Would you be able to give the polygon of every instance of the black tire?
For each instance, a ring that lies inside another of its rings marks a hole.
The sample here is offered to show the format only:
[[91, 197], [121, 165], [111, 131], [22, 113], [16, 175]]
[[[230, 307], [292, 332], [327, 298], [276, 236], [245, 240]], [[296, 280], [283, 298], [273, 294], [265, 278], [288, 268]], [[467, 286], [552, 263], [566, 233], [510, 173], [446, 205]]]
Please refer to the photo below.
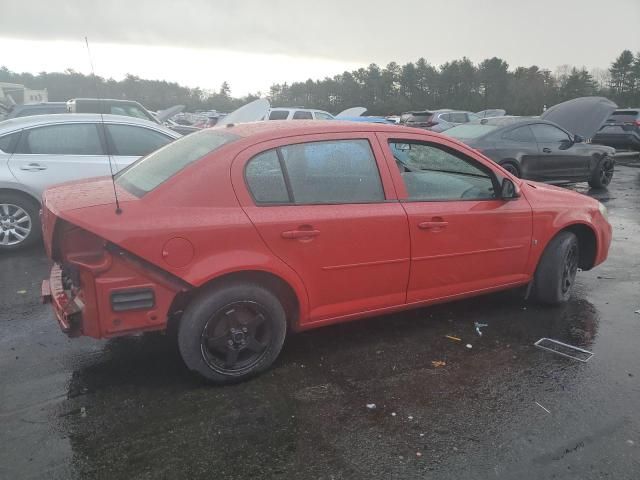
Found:
[[214, 383], [223, 384], [241, 381], [263, 372], [271, 365], [280, 352], [285, 339], [287, 327], [285, 311], [276, 296], [268, 290], [256, 284], [242, 282], [206, 289], [194, 298], [186, 309], [180, 321], [178, 333], [178, 344], [181, 355], [188, 368]]
[[513, 175], [519, 178], [521, 177], [521, 174], [520, 169], [516, 162], [510, 161], [506, 161], [500, 164], [505, 170], [506, 170]]
[[539, 302], [551, 305], [555, 305], [563, 303], [569, 299], [576, 275], [579, 261], [579, 246], [577, 236], [570, 232], [564, 231], [555, 236], [549, 243], [544, 251], [535, 273], [534, 284], [535, 297]]
[[614, 160], [607, 156], [604, 156], [597, 164], [591, 175], [591, 177], [588, 182], [590, 187], [599, 189], [606, 188], [610, 184], [614, 171]]
[[[16, 250], [33, 245], [41, 239], [42, 232], [39, 214], [40, 206], [38, 202], [25, 194], [15, 192], [5, 191], [0, 193], [0, 252]], [[24, 235], [27, 227], [29, 232], [20, 240], [19, 235]]]

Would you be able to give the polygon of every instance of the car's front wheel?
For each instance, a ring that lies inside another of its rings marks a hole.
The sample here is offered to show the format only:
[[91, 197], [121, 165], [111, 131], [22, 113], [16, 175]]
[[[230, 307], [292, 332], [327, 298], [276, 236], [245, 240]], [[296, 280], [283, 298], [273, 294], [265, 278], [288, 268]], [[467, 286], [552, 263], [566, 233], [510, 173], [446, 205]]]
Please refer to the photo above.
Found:
[[14, 250], [31, 245], [38, 241], [41, 236], [41, 229], [39, 215], [39, 206], [36, 201], [22, 194], [11, 192], [0, 192], [0, 251], [5, 251]]
[[178, 333], [178, 343], [181, 355], [188, 368], [213, 382], [222, 384], [240, 381], [255, 375], [267, 369], [273, 362], [281, 350], [286, 334], [286, 317], [284, 309], [275, 295], [268, 290], [256, 284], [243, 282], [203, 290], [189, 305], [181, 318]]
[[614, 160], [607, 156], [604, 156], [598, 163], [592, 173], [590, 178], [588, 182], [591, 188], [603, 188], [607, 187], [610, 183], [612, 179], [614, 171]]
[[534, 279], [534, 289], [537, 300], [546, 304], [559, 304], [565, 302], [569, 299], [575, 280], [579, 263], [579, 243], [575, 234], [564, 230], [554, 237], [547, 246], [539, 262]]

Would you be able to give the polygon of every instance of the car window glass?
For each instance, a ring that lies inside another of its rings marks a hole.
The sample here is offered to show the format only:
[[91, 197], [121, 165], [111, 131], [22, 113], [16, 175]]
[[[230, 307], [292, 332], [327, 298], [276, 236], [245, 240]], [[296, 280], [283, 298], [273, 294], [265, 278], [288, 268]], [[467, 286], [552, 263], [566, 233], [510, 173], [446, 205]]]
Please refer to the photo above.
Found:
[[336, 140], [289, 145], [280, 149], [286, 171], [292, 191], [293, 199], [296, 204], [359, 203], [378, 202], [384, 200], [384, 194], [375, 158], [368, 140]]
[[322, 112], [315, 112], [316, 119], [321, 120], [331, 120], [334, 118], [330, 115]]
[[312, 113], [308, 111], [296, 111], [293, 116], [292, 119], [296, 120], [301, 119], [313, 119]]
[[276, 111], [272, 111], [269, 116], [269, 120], [284, 120], [288, 119], [289, 111], [277, 110]]
[[438, 118], [444, 121], [448, 121], [446, 122], [452, 121], [451, 118], [450, 114], [440, 114]]
[[535, 142], [535, 139], [531, 130], [529, 126], [525, 125], [506, 132], [502, 136], [502, 138], [513, 141], [520, 142]]
[[393, 141], [389, 143], [392, 154], [395, 158], [407, 191], [408, 200], [423, 201], [487, 200], [495, 198], [493, 175], [490, 170], [479, 163], [462, 155], [435, 145], [415, 142]]
[[569, 136], [563, 131], [556, 127], [552, 125], [542, 124], [535, 124], [530, 126], [533, 131], [536, 139], [539, 143], [558, 143], [570, 140]]
[[478, 115], [473, 113], [467, 113], [468, 121], [471, 122], [478, 121], [482, 118]]
[[110, 137], [113, 155], [128, 156], [144, 156], [174, 140], [171, 137], [147, 128], [125, 125], [108, 124], [106, 127]]
[[276, 150], [271, 150], [262, 153], [250, 160], [246, 167], [245, 176], [248, 187], [256, 203], [289, 203], [290, 201], [283, 175]]
[[65, 124], [63, 125], [51, 125], [36, 128], [26, 131], [27, 135], [26, 141], [20, 143], [22, 144], [19, 153], [36, 154], [67, 155], [102, 155], [104, 154], [95, 124]]
[[15, 142], [20, 134], [20, 132], [16, 132], [0, 137], [0, 151], [7, 153], [13, 153], [15, 146]]
[[466, 113], [460, 112], [456, 112], [449, 114], [450, 116], [450, 121], [456, 123], [466, 123], [467, 121], [467, 117]]

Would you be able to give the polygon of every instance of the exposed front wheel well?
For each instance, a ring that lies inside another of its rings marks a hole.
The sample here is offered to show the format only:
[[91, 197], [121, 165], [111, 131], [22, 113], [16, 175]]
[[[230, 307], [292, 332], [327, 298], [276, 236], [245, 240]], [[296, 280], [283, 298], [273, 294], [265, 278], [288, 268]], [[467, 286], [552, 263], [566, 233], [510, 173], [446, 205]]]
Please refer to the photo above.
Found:
[[597, 242], [595, 233], [591, 228], [583, 224], [576, 224], [565, 228], [561, 231], [568, 231], [574, 233], [578, 239], [579, 255], [579, 261], [578, 266], [583, 270], [589, 270], [594, 267], [597, 250]]
[[249, 270], [230, 273], [215, 278], [198, 287], [187, 292], [179, 293], [174, 300], [170, 309], [167, 330], [174, 330], [179, 320], [180, 315], [195, 295], [203, 290], [214, 288], [218, 286], [243, 283], [260, 285], [273, 293], [282, 304], [286, 314], [288, 326], [294, 328], [298, 323], [300, 306], [295, 292], [291, 286], [281, 278], [273, 274], [262, 271]]

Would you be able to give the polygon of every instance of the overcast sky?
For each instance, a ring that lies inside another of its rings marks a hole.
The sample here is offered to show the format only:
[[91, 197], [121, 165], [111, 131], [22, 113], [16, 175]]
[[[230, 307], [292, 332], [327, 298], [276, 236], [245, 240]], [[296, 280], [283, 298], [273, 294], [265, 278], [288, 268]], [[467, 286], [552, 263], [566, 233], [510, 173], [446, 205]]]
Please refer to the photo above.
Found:
[[475, 62], [494, 56], [504, 58], [512, 67], [533, 64], [553, 70], [561, 64], [606, 68], [623, 49], [640, 50], [640, 0], [447, 0], [95, 0], [1, 0], [0, 5], [0, 64], [16, 71], [60, 71], [69, 68], [88, 73], [89, 65], [83, 39], [87, 35], [91, 43], [94, 63], [98, 75], [120, 79], [128, 72], [146, 78], [163, 79], [206, 88], [218, 88], [224, 79], [231, 84], [233, 95], [242, 95], [260, 90], [267, 92], [272, 83], [330, 76], [374, 62], [382, 66], [391, 61], [403, 63], [423, 57], [435, 65], [466, 56]]

